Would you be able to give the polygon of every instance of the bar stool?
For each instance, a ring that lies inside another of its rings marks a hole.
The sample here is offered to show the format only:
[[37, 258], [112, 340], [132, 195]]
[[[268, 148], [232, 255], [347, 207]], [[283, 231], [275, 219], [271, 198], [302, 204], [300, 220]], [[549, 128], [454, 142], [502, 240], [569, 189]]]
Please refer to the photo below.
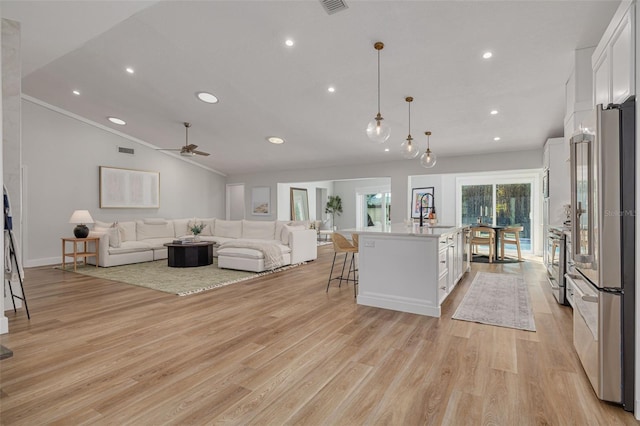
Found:
[[[504, 249], [505, 243], [515, 244], [517, 249], [518, 259], [520, 261], [522, 261], [521, 252], [519, 233], [523, 231], [524, 227], [522, 226], [512, 226], [500, 230], [500, 238], [501, 248], [500, 259], [504, 260]], [[555, 253], [555, 248], [554, 246], [552, 257]]]
[[[348, 281], [354, 281], [354, 294], [355, 296], [357, 282], [355, 264], [355, 255], [358, 251], [358, 247], [352, 244], [341, 234], [334, 232], [331, 236], [334, 249], [334, 256], [326, 291], [327, 293], [332, 280], [339, 280], [339, 288], [343, 280]], [[333, 272], [337, 255], [339, 253], [344, 253], [345, 257], [343, 263], [341, 274], [334, 277]], [[344, 270], [350, 253], [351, 255], [351, 259], [347, 277], [344, 277]], [[354, 275], [353, 279], [350, 278], [352, 271]]]

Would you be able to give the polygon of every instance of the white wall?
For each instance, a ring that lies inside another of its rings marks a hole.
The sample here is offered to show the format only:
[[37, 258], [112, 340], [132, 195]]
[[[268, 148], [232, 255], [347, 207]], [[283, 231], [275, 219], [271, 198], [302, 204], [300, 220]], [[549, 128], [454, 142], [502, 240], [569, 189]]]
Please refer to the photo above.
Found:
[[[227, 177], [227, 183], [244, 182], [247, 188], [255, 186], [270, 186], [273, 194], [277, 189], [279, 183], [302, 182], [334, 181], [354, 179], [375, 178], [386, 176], [390, 179], [392, 199], [392, 222], [401, 222], [405, 219], [410, 217], [409, 203], [410, 195], [409, 176], [422, 175], [435, 175], [455, 173], [497, 171], [506, 170], [537, 169], [542, 167], [542, 146], [544, 141], [540, 141], [540, 149], [527, 151], [507, 152], [481, 155], [448, 157], [440, 157], [436, 166], [432, 169], [423, 169], [417, 160], [404, 160], [382, 163], [351, 165], [312, 169], [293, 170], [264, 173], [231, 175]], [[278, 217], [280, 218], [280, 205], [286, 202], [286, 214], [285, 219], [289, 219], [288, 212], [288, 197], [285, 202], [278, 195]], [[403, 217], [399, 216], [400, 212], [396, 210], [393, 206], [407, 206]]]
[[[75, 209], [88, 209], [94, 219], [105, 221], [140, 219], [150, 217], [179, 218], [190, 217], [225, 217], [225, 178], [217, 174], [113, 133], [85, 120], [80, 120], [60, 111], [55, 111], [23, 98], [22, 107], [23, 132], [22, 137], [24, 173], [23, 246], [25, 267], [59, 263], [61, 259], [60, 237], [72, 235], [73, 226], [67, 222]], [[99, 166], [107, 166], [160, 172], [160, 209], [99, 209]], [[118, 153], [118, 146], [135, 148], [135, 155]]]
[[[287, 221], [291, 219], [290, 189], [293, 188], [307, 189], [309, 216], [311, 221], [322, 220], [322, 218], [317, 216], [317, 210], [316, 189], [321, 188], [327, 190], [327, 195], [333, 195], [333, 182], [327, 181], [315, 181], [313, 182], [306, 181], [300, 182], [277, 183], [276, 187], [277, 199], [277, 217], [263, 216], [263, 220], [271, 220], [275, 219]], [[272, 201], [274, 192], [272, 188]], [[258, 220], [258, 217], [253, 218]]]
[[[336, 215], [335, 220], [335, 225], [340, 229], [356, 228], [356, 216], [357, 192], [362, 189], [369, 188], [379, 188], [390, 187], [390, 178], [369, 178], [367, 179], [359, 179], [336, 181], [334, 183], [334, 195], [340, 195], [342, 202], [343, 212], [340, 216]], [[397, 222], [394, 218], [394, 200], [392, 194], [391, 205], [391, 209], [392, 221]], [[398, 212], [402, 211], [398, 208]]]
[[[19, 260], [21, 258], [21, 247], [20, 240], [22, 233], [21, 213], [22, 209], [21, 147], [20, 142], [21, 114], [21, 58], [20, 54], [21, 34], [21, 27], [19, 22], [2, 19], [2, 86], [3, 108], [2, 120], [3, 124], [2, 131], [3, 146], [2, 144], [3, 181], [11, 200], [11, 210], [13, 221], [13, 229], [15, 248]], [[22, 296], [19, 280], [12, 280], [11, 284], [13, 293]], [[14, 306], [9, 291], [4, 298], [4, 305], [8, 310]], [[21, 299], [15, 299], [16, 309], [23, 305]]]

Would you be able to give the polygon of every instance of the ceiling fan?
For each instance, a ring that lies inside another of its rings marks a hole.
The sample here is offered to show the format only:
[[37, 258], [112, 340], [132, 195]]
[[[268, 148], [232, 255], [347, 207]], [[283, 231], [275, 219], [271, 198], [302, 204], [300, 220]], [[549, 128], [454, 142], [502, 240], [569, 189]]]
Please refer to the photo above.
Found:
[[181, 156], [186, 156], [188, 157], [197, 155], [208, 156], [211, 154], [201, 151], [195, 149], [199, 146], [192, 144], [188, 144], [188, 130], [191, 125], [190, 123], [184, 122], [186, 137], [185, 145], [180, 148], [172, 149], [160, 149], [158, 150], [171, 151], [179, 151]]

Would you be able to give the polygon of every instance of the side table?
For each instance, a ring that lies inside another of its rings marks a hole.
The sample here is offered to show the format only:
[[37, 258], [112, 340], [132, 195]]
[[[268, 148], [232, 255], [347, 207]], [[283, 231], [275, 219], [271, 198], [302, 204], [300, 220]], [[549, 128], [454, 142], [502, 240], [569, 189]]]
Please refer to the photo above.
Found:
[[[62, 269], [65, 270], [66, 261], [66, 257], [73, 257], [74, 271], [77, 271], [77, 264], [78, 258], [81, 258], [84, 264], [86, 264], [86, 257], [95, 257], [96, 268], [98, 267], [99, 261], [98, 247], [100, 238], [98, 237], [76, 238], [66, 238], [62, 237]], [[67, 243], [72, 243], [73, 251], [68, 252], [66, 251]], [[89, 242], [94, 242], [94, 250], [90, 252], [88, 245]], [[78, 249], [78, 244], [82, 242], [82, 248], [80, 252]]]

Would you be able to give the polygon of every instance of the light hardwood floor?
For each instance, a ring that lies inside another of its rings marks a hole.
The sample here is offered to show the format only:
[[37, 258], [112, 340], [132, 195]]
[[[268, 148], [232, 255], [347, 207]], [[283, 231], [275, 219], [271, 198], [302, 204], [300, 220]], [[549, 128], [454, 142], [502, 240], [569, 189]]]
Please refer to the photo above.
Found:
[[[179, 297], [128, 285], [48, 268], [28, 269], [25, 285], [33, 320], [27, 321], [24, 311], [8, 312], [11, 333], [0, 336], [0, 343], [14, 350], [14, 358], [1, 361], [0, 422], [4, 424], [131, 424], [136, 425], [220, 423], [274, 425], [287, 424], [316, 425], [388, 424], [393, 425], [444, 424], [538, 425], [637, 424], [632, 415], [617, 407], [597, 400], [571, 346], [571, 309], [557, 304], [551, 295], [542, 265], [534, 262], [499, 265], [473, 264], [472, 270], [444, 304], [443, 316], [439, 319], [355, 305], [351, 286], [324, 291], [333, 253], [331, 246], [323, 246], [318, 260], [294, 269], [191, 296]], [[529, 286], [538, 331], [534, 333], [450, 319], [478, 270], [522, 274]]]

